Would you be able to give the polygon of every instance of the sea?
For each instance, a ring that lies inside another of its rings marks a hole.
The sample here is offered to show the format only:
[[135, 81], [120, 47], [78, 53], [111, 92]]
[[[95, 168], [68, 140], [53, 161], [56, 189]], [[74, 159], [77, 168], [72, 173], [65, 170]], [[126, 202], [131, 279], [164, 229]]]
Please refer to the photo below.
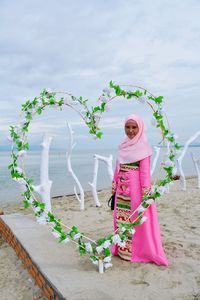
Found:
[[[72, 194], [74, 193], [74, 181], [67, 169], [66, 151], [60, 150], [55, 150], [50, 152], [49, 157], [49, 178], [53, 181], [52, 185], [51, 196], [53, 197]], [[116, 149], [109, 149], [91, 150], [87, 149], [80, 151], [73, 151], [71, 157], [71, 164], [73, 170], [85, 191], [90, 191], [92, 187], [87, 183], [93, 181], [94, 165], [94, 154], [97, 154], [105, 156], [113, 155], [113, 170], [115, 166], [116, 154]], [[11, 162], [11, 151], [0, 151], [0, 204], [7, 203], [18, 202], [22, 201], [21, 192], [19, 184], [12, 180], [9, 171], [8, 166]], [[26, 175], [34, 180], [34, 185], [38, 185], [40, 182], [40, 174], [41, 152], [40, 150], [35, 150], [33, 151], [29, 151], [24, 161]], [[192, 152], [196, 158], [200, 158], [200, 145], [195, 145], [189, 147], [187, 152], [183, 160], [183, 169], [186, 176], [197, 176], [194, 164], [191, 157]], [[105, 163], [99, 162], [97, 185], [97, 189], [100, 190], [104, 188], [111, 188], [111, 181], [109, 177]], [[160, 172], [160, 163], [166, 151], [166, 148], [161, 148], [160, 154], [157, 165], [152, 179], [164, 177], [164, 173]], [[152, 160], [153, 162], [154, 157], [153, 155]]]

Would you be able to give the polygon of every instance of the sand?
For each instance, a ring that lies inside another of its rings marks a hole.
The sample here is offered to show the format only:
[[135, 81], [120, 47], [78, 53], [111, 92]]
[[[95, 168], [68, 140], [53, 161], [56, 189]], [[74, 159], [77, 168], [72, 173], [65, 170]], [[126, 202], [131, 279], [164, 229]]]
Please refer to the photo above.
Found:
[[[163, 195], [157, 202], [157, 207], [161, 231], [162, 239], [166, 254], [170, 264], [169, 267], [159, 267], [153, 264], [135, 263], [131, 263], [124, 261], [117, 257], [113, 258], [113, 265], [112, 269], [107, 270], [106, 276], [113, 276], [113, 280], [119, 285], [122, 278], [128, 285], [123, 287], [123, 295], [115, 296], [112, 299], [148, 299], [152, 300], [157, 299], [177, 299], [181, 300], [200, 299], [200, 238], [199, 233], [200, 195], [200, 191], [197, 187], [197, 178], [191, 178], [187, 180], [187, 191], [180, 191], [180, 181], [175, 181], [168, 194]], [[107, 206], [107, 200], [110, 194], [110, 190], [104, 190], [99, 192], [99, 197], [102, 204], [100, 208], [95, 207], [90, 193], [87, 193], [85, 203], [86, 209], [82, 213], [79, 209], [79, 204], [73, 196], [64, 196], [53, 199], [52, 204], [55, 215], [61, 217], [64, 223], [70, 226], [74, 225], [78, 226], [80, 230], [90, 237], [96, 239], [104, 236], [112, 231], [112, 213]], [[13, 250], [4, 242], [0, 239], [0, 299], [45, 299], [41, 294], [40, 290], [35, 284], [16, 256]], [[5, 214], [16, 212], [27, 214], [31, 213], [30, 209], [25, 209], [19, 204], [1, 205], [1, 207]], [[81, 258], [83, 262], [88, 259], [86, 256]], [[101, 298], [97, 295], [96, 300]], [[83, 295], [80, 299], [84, 299]], [[69, 300], [73, 300], [72, 296]]]

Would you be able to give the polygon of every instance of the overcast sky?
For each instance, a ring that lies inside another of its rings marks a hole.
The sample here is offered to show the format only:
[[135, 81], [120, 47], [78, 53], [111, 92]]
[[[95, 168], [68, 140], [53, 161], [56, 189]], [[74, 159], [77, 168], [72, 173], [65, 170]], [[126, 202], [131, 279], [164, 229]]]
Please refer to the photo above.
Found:
[[[64, 90], [78, 96], [82, 95], [94, 103], [104, 87], [108, 86], [110, 80], [120, 84], [137, 84], [143, 86], [156, 95], [163, 95], [165, 99], [165, 107], [172, 129], [179, 137], [179, 142], [184, 142], [200, 128], [200, 24], [199, 20], [200, 10], [200, 0], [154, 0], [123, 1], [116, 0], [70, 1], [66, 0], [52, 1], [41, 1], [35, 0], [19, 1], [0, 0], [0, 133], [0, 148], [7, 144], [8, 126], [19, 121], [20, 105], [25, 101], [39, 95], [41, 89]], [[32, 123], [30, 131], [30, 140], [32, 144], [39, 144], [44, 131], [54, 136], [54, 147], [62, 147], [67, 137], [67, 132], [65, 128], [65, 120], [70, 121], [78, 139], [88, 141], [83, 145], [91, 145], [95, 142], [98, 148], [103, 145], [106, 147], [115, 146], [123, 136], [123, 120], [129, 114], [138, 112], [145, 120], [148, 135], [151, 143], [156, 143], [160, 138], [160, 134], [150, 124], [152, 112], [144, 105], [115, 100], [111, 105], [111, 110], [105, 114], [103, 123], [105, 135], [101, 142], [93, 140], [87, 133], [87, 129], [76, 114], [68, 110], [55, 112], [49, 108], [42, 117], [37, 117]]]

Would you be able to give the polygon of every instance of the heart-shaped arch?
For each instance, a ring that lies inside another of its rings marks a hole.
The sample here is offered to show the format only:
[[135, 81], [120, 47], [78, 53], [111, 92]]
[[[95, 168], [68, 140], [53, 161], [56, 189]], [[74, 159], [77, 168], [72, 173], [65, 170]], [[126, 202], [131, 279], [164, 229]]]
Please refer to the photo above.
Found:
[[[77, 243], [80, 254], [88, 254], [91, 260], [95, 264], [103, 265], [107, 268], [111, 266], [111, 255], [110, 248], [111, 244], [123, 246], [129, 234], [134, 234], [135, 228], [145, 222], [146, 218], [143, 214], [146, 209], [159, 197], [165, 192], [167, 186], [172, 180], [175, 170], [175, 163], [176, 151], [181, 147], [176, 141], [175, 136], [170, 130], [166, 114], [164, 119], [162, 107], [163, 101], [163, 96], [156, 97], [144, 88], [136, 86], [119, 86], [110, 81], [109, 87], [104, 89], [98, 100], [98, 106], [88, 108], [88, 100], [81, 97], [78, 98], [67, 92], [54, 92], [45, 89], [41, 92], [39, 97], [35, 97], [32, 101], [29, 100], [22, 104], [22, 111], [24, 114], [24, 118], [21, 123], [10, 127], [10, 137], [12, 141], [12, 151], [11, 155], [12, 161], [8, 168], [10, 169], [12, 178], [24, 186], [24, 191], [22, 195], [24, 199], [24, 208], [32, 207], [39, 223], [47, 223], [52, 230], [52, 234], [61, 242], [67, 243], [70, 239]], [[153, 112], [154, 125], [161, 129], [163, 143], [167, 141], [167, 146], [166, 160], [161, 164], [166, 174], [165, 178], [161, 180], [155, 185], [153, 190], [148, 194], [143, 196], [140, 206], [127, 218], [126, 223], [120, 225], [118, 232], [113, 232], [108, 236], [99, 239], [95, 241], [86, 236], [82, 233], [80, 233], [78, 228], [74, 226], [71, 228], [64, 224], [59, 220], [50, 212], [45, 212], [45, 204], [35, 197], [34, 193], [33, 182], [31, 178], [26, 177], [25, 171], [18, 166], [18, 160], [29, 148], [27, 137], [30, 123], [36, 114], [40, 115], [46, 107], [52, 106], [61, 109], [65, 106], [70, 107], [78, 113], [89, 129], [89, 133], [95, 136], [95, 138], [101, 138], [103, 134], [98, 125], [101, 118], [106, 109], [107, 105], [118, 97], [123, 97], [128, 100], [135, 99], [150, 106]], [[129, 220], [136, 210], [138, 214], [137, 218], [130, 224]]]

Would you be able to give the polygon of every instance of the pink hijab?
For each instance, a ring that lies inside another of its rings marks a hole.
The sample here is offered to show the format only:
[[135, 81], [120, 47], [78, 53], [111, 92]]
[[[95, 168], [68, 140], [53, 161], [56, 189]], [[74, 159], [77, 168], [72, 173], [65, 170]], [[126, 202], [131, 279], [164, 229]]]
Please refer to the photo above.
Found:
[[129, 115], [125, 120], [125, 125], [129, 120], [133, 120], [137, 122], [139, 128], [139, 132], [133, 139], [129, 139], [127, 136], [119, 145], [118, 150], [118, 155], [117, 159], [119, 163], [129, 163], [139, 161], [148, 156], [152, 155], [152, 151], [144, 131], [144, 123], [142, 119], [139, 116], [135, 115]]

